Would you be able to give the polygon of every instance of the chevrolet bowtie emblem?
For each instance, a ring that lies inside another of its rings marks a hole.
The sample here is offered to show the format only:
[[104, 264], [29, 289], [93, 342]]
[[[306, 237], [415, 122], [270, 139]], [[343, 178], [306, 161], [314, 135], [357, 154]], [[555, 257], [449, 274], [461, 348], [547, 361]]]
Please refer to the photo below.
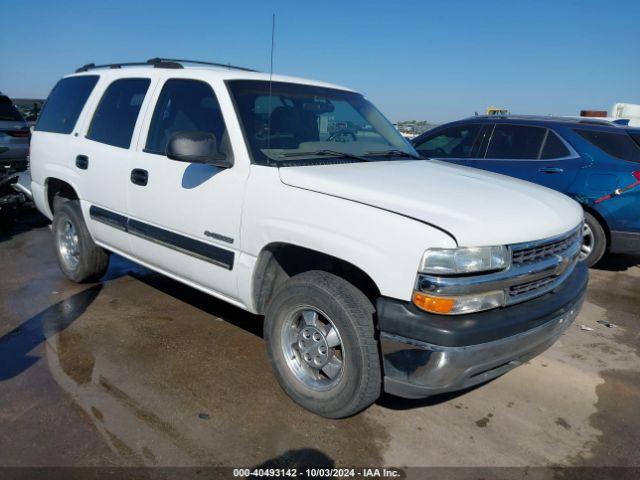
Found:
[[559, 255], [557, 255], [559, 262], [556, 268], [555, 275], [555, 276], [559, 276], [563, 274], [566, 271], [570, 264], [570, 259], [566, 257], [563, 257]]

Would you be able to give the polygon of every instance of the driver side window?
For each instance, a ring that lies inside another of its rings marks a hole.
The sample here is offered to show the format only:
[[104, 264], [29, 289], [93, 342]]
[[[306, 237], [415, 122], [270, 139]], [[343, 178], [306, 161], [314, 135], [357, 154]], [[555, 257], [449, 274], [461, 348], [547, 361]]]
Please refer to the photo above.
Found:
[[168, 142], [173, 133], [196, 131], [211, 133], [216, 137], [219, 152], [224, 154], [229, 158], [232, 154], [230, 143], [219, 103], [210, 85], [202, 81], [185, 79], [170, 79], [164, 85], [156, 104], [146, 142], [145, 152], [154, 154], [165, 155]]
[[480, 129], [480, 124], [467, 124], [448, 128], [432, 135], [427, 136], [423, 141], [415, 145], [415, 148], [422, 156], [436, 158], [469, 158], [476, 138]]

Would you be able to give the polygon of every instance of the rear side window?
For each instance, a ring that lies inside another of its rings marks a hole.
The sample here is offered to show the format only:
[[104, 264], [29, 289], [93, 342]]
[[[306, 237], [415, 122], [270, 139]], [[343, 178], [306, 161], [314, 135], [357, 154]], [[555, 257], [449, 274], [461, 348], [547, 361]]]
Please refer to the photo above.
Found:
[[165, 155], [168, 141], [174, 133], [179, 132], [201, 131], [214, 134], [218, 144], [218, 150], [228, 156], [232, 154], [226, 129], [218, 101], [210, 85], [202, 81], [183, 79], [171, 79], [165, 83], [158, 99], [152, 118], [146, 143], [145, 152]]
[[18, 109], [14, 106], [12, 101], [6, 96], [0, 96], [0, 121], [10, 121], [23, 122], [24, 120]]
[[640, 163], [640, 148], [626, 132], [616, 133], [587, 130], [576, 130], [574, 131], [592, 144], [609, 155], [622, 160]]
[[546, 129], [541, 127], [528, 126], [504, 124], [496, 124], [495, 128], [490, 141], [485, 158], [490, 159], [537, 159], [546, 133]]
[[42, 112], [36, 125], [35, 130], [55, 133], [70, 134], [73, 129], [81, 112], [99, 77], [92, 75], [73, 77], [63, 79], [57, 83], [46, 101]]
[[428, 136], [422, 141], [415, 145], [415, 149], [423, 156], [435, 158], [469, 158], [476, 138], [480, 129], [480, 124], [467, 124], [448, 128]]
[[150, 79], [138, 78], [128, 78], [114, 81], [106, 90], [95, 112], [87, 135], [88, 139], [114, 146], [124, 148], [129, 148], [135, 124], [142, 104], [150, 83]]
[[563, 142], [561, 141], [555, 133], [549, 130], [539, 159], [545, 159], [545, 160], [561, 158], [570, 156], [570, 152]]

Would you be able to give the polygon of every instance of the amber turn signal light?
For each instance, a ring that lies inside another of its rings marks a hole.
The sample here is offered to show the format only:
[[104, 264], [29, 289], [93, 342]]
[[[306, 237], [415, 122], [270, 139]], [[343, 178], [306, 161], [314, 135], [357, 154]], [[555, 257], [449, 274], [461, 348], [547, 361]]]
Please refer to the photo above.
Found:
[[412, 300], [414, 304], [423, 310], [434, 313], [447, 314], [452, 312], [455, 304], [455, 299], [443, 297], [430, 296], [419, 292], [414, 292]]

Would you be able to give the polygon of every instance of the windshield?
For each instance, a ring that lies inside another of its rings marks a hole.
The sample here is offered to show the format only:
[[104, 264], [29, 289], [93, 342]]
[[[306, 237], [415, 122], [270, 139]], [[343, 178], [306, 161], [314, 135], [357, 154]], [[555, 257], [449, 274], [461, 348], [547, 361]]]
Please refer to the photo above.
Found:
[[11, 121], [24, 122], [23, 117], [13, 104], [9, 98], [4, 96], [0, 96], [0, 121]]
[[361, 95], [357, 93], [308, 85], [277, 82], [243, 80], [228, 82], [254, 163], [269, 165], [325, 163], [329, 157], [345, 159], [349, 161], [367, 161], [396, 159], [420, 158], [414, 149], [379, 111]]

